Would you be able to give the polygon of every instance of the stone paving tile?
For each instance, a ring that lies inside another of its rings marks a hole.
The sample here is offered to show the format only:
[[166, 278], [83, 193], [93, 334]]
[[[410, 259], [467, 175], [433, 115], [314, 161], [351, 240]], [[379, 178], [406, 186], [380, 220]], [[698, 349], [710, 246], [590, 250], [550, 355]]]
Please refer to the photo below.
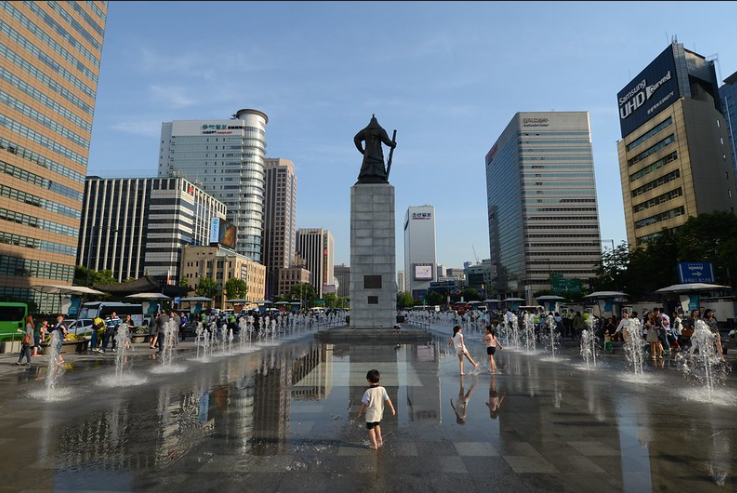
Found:
[[455, 442], [454, 445], [458, 454], [462, 456], [498, 456], [499, 452], [493, 447], [493, 445], [487, 442]]
[[538, 456], [519, 456], [503, 455], [504, 459], [516, 473], [521, 474], [536, 473], [534, 474], [555, 473], [559, 472], [552, 464], [543, 458]]
[[585, 456], [619, 456], [620, 452], [614, 448], [600, 442], [572, 441], [568, 441], [567, 444]]

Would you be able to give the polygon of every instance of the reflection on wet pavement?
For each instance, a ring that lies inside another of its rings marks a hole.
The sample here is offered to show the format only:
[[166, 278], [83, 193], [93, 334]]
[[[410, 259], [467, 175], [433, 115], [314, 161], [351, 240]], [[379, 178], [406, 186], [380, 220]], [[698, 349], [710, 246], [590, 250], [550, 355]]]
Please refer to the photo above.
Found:
[[[563, 348], [555, 361], [543, 361], [544, 352], [502, 351], [495, 356], [502, 373], [492, 376], [479, 338], [467, 335], [473, 358], [487, 364], [461, 379], [457, 359], [441, 338], [429, 344], [320, 344], [308, 333], [303, 338], [200, 362], [182, 346], [175, 362], [186, 369], [179, 373], [155, 373], [158, 362], [145, 355], [133, 356], [126, 376], [137, 385], [110, 385], [111, 361], [79, 359], [58, 378], [56, 388], [70, 397], [64, 400], [46, 399], [43, 367], [2, 377], [0, 435], [3, 458], [0, 491], [174, 491], [178, 492], [241, 491], [253, 486], [260, 492], [293, 491], [597, 491], [650, 492], [730, 491], [735, 489], [735, 380], [727, 374], [709, 403], [687, 397], [699, 387], [672, 364], [645, 366], [644, 382], [629, 381], [623, 354], [602, 355], [595, 369], [582, 369], [578, 347]], [[386, 409], [381, 425], [386, 445], [378, 451], [369, 450], [365, 424], [357, 415], [366, 386], [366, 372], [374, 367], [382, 373], [381, 382], [398, 410], [396, 418]]]

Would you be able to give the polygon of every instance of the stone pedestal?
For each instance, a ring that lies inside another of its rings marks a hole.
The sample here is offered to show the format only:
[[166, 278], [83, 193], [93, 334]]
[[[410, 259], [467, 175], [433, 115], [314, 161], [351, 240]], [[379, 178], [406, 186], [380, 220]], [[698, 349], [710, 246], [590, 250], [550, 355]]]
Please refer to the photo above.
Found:
[[394, 187], [387, 183], [374, 184], [358, 183], [351, 188], [351, 226], [350, 327], [357, 329], [383, 329], [392, 328], [396, 322], [396, 295], [395, 210]]

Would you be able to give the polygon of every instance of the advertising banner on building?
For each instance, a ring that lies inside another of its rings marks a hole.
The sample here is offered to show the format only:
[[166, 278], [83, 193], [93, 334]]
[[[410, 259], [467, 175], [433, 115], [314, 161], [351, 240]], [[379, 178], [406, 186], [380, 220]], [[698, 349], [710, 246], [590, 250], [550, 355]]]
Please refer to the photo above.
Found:
[[670, 46], [662, 53], [617, 94], [622, 139], [628, 135], [676, 101], [680, 96], [678, 85], [675, 62], [672, 46]]
[[210, 245], [220, 245], [229, 249], [235, 249], [236, 241], [236, 226], [217, 217], [213, 217], [211, 220], [210, 231]]

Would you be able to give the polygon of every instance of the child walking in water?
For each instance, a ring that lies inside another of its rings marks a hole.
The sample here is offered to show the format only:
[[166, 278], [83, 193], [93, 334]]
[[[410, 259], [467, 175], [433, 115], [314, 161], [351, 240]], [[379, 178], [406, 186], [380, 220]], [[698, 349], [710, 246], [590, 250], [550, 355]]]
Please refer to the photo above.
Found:
[[486, 334], [483, 340], [486, 346], [491, 370], [492, 374], [498, 372], [494, 357], [497, 345], [499, 347], [500, 351], [504, 349], [501, 344], [495, 336], [494, 330], [491, 325], [486, 325]]
[[458, 356], [459, 360], [460, 375], [465, 375], [464, 370], [464, 364], [463, 360], [464, 354], [475, 368], [478, 367], [478, 363], [474, 361], [468, 352], [466, 347], [464, 343], [463, 336], [461, 333], [462, 329], [461, 326], [456, 325], [453, 329], [453, 335], [449, 341], [447, 345], [454, 345]]
[[383, 386], [379, 386], [380, 374], [378, 370], [372, 369], [367, 373], [366, 378], [369, 384], [369, 388], [364, 393], [362, 399], [362, 405], [358, 415], [359, 419], [365, 412], [366, 416], [366, 424], [371, 442], [370, 448], [377, 449], [383, 445], [383, 441], [380, 424], [383, 414], [385, 401], [391, 410], [393, 416], [395, 416], [396, 412], [392, 402]]

